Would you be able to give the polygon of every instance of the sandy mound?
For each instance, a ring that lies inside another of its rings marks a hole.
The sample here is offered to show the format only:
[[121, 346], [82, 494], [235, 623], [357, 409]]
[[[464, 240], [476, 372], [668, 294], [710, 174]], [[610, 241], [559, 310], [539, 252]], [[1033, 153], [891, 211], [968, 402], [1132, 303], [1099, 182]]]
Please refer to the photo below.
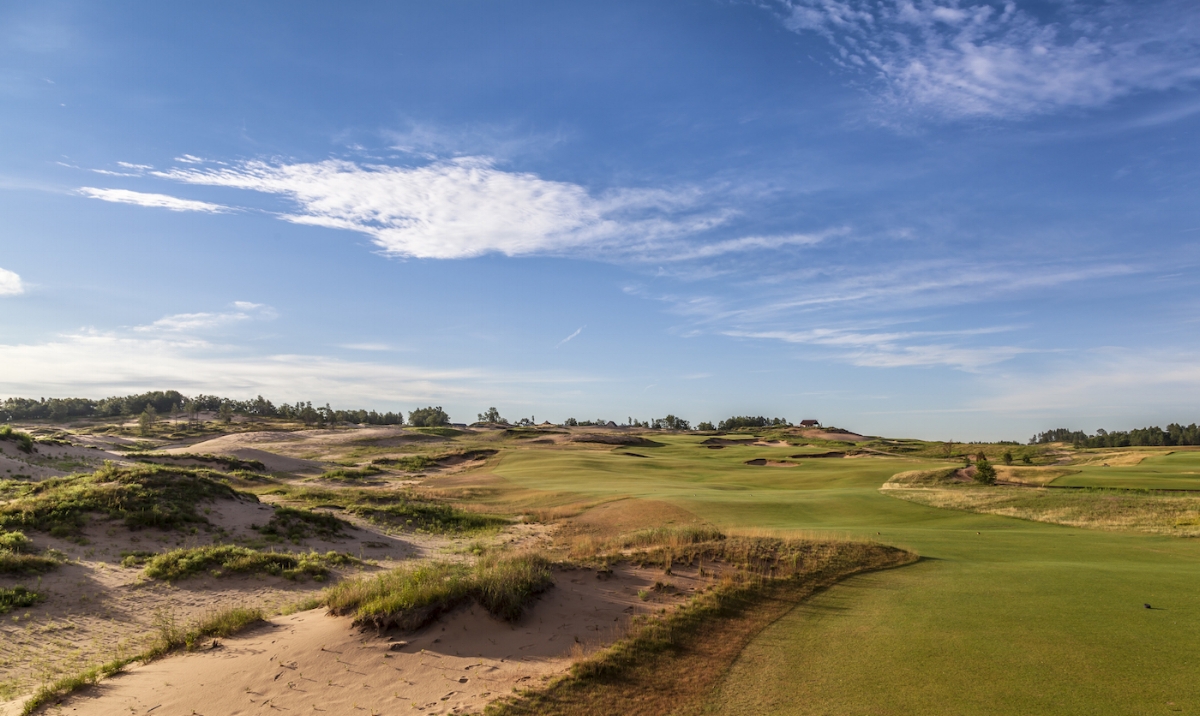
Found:
[[757, 441], [753, 438], [741, 439], [734, 439], [714, 437], [704, 440], [699, 444], [712, 447], [716, 446], [722, 447], [726, 446], [745, 446], [752, 445]]
[[[322, 463], [304, 459], [285, 456], [255, 448], [239, 447], [236, 441], [226, 440], [237, 436], [226, 436], [184, 448], [175, 448], [162, 451], [169, 454], [183, 454], [190, 453], [224, 455], [247, 460], [259, 460], [269, 472], [283, 472], [303, 474], [322, 473], [326, 468]], [[204, 465], [208, 467], [215, 467], [211, 465]]]
[[850, 442], [858, 442], [868, 440], [865, 436], [849, 432], [835, 431], [837, 432], [820, 429], [804, 429], [799, 431], [799, 435], [806, 438]]
[[[632, 615], [679, 603], [702, 584], [694, 575], [663, 576], [661, 570], [617, 566], [612, 577], [601, 579], [588, 569], [558, 573], [555, 586], [540, 599], [520, 623], [513, 625], [495, 620], [479, 607], [463, 608], [412, 636], [385, 638], [355, 630], [347, 618], [329, 618], [319, 609], [276, 619], [240, 638], [220, 641], [218, 645], [137, 668], [101, 683], [64, 703], [63, 709], [104, 716], [135, 713], [239, 715], [271, 710], [341, 714], [364, 713], [474, 713], [498, 697], [565, 671], [573, 660], [621, 636]], [[675, 589], [654, 591], [655, 581], [671, 582]], [[640, 589], [649, 596], [645, 601], [637, 595]]]
[[778, 460], [759, 458], [746, 461], [744, 464], [754, 466], [781, 467], [795, 467], [799, 465], [799, 463], [783, 460]]

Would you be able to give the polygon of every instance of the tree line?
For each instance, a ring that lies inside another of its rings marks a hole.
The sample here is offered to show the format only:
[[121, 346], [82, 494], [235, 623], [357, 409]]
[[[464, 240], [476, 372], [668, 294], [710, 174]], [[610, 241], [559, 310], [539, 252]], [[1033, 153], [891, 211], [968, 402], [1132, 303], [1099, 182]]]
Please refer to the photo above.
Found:
[[1077, 447], [1096, 448], [1110, 448], [1144, 446], [1200, 445], [1200, 428], [1195, 423], [1185, 426], [1172, 422], [1164, 429], [1154, 426], [1124, 431], [1107, 431], [1099, 428], [1095, 434], [1064, 428], [1058, 428], [1039, 433], [1030, 439], [1029, 444], [1039, 444], [1057, 442], [1071, 443]]

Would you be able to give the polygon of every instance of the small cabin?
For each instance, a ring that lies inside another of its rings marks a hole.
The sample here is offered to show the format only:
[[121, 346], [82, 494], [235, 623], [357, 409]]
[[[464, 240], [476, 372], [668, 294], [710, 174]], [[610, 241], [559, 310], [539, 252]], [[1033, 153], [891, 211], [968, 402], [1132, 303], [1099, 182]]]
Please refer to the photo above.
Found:
[[807, 419], [799, 421], [800, 427], [819, 427], [820, 425], [819, 421], [814, 419]]

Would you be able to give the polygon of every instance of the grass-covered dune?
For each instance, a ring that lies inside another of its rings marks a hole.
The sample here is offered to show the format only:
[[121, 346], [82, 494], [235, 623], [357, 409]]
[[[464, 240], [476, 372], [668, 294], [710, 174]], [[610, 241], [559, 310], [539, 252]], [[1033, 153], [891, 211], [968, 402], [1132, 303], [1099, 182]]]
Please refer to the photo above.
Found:
[[222, 499], [258, 499], [240, 492], [219, 481], [220, 475], [212, 472], [155, 465], [128, 467], [108, 465], [93, 473], [56, 478], [34, 483], [8, 481], [0, 486], [0, 529], [12, 530], [29, 529], [46, 531], [55, 536], [69, 538], [78, 537], [90, 514], [103, 514], [112, 519], [122, 520], [130, 529], [148, 528], [173, 529], [191, 523], [208, 522], [197, 510], [197, 505]]
[[[590, 448], [508, 451], [488, 469], [496, 478], [480, 477], [480, 499], [495, 509], [580, 509], [624, 498], [671, 506], [732, 535], [749, 529], [768, 534], [870, 539], [912, 550], [924, 559], [906, 568], [856, 576], [814, 597], [762, 629], [707, 698], [705, 707], [718, 714], [837, 714], [1156, 713], [1200, 705], [1200, 681], [1194, 678], [1200, 645], [1200, 540], [1131, 532], [1088, 529], [934, 507], [888, 497], [879, 488], [899, 471], [947, 469], [955, 463], [930, 456], [867, 454], [846, 458], [798, 459], [796, 468], [770, 469], [744, 464], [751, 459], [786, 459], [801, 452], [795, 448], [730, 445], [712, 451], [693, 435], [654, 436], [663, 444], [635, 461], [614, 451]], [[1050, 464], [1050, 457], [1039, 454], [1033, 465]], [[1114, 469], [1096, 465], [1079, 474]]]

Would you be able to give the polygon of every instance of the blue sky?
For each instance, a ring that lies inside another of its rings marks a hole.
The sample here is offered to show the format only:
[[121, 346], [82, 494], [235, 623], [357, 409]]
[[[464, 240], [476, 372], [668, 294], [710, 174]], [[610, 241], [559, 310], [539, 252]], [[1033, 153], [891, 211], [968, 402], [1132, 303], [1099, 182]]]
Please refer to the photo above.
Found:
[[459, 421], [495, 405], [508, 417], [642, 419], [675, 413], [696, 422], [747, 413], [809, 418], [872, 433], [944, 439], [1021, 439], [1048, 427], [1115, 428], [1200, 419], [1198, 244], [1200, 237], [1200, 7], [1190, 2], [918, 2], [811, 0], [784, 2], [291, 3], [287, 5], [7, 2], [0, 12], [0, 395], [109, 395], [156, 388], [403, 410], [440, 403]]

